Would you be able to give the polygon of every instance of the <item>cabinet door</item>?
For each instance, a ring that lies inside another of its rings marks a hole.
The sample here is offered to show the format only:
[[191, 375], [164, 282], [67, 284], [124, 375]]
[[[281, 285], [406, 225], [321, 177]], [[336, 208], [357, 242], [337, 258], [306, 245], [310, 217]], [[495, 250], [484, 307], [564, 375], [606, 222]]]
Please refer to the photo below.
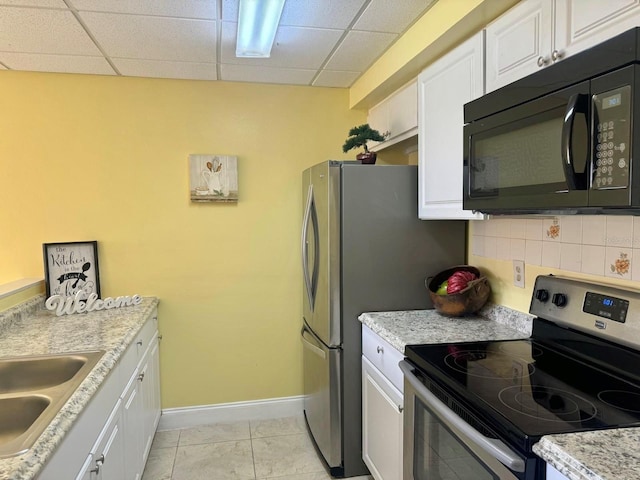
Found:
[[93, 460], [93, 456], [89, 455], [83, 464], [81, 469], [75, 478], [75, 480], [96, 480], [96, 473]]
[[556, 0], [556, 15], [555, 50], [562, 58], [576, 53], [591, 47], [640, 24], [640, 0], [608, 0], [604, 2], [600, 0]]
[[145, 361], [141, 370], [142, 378], [140, 386], [142, 400], [142, 412], [144, 439], [143, 443], [144, 447], [143, 453], [143, 465], [148, 456], [160, 416], [160, 391], [159, 368], [159, 348], [157, 337], [151, 344]]
[[124, 445], [123, 420], [120, 400], [119, 400], [101, 434], [93, 451], [93, 455], [95, 467], [98, 471], [97, 479], [102, 480], [123, 480], [125, 477], [124, 465], [123, 461], [124, 455]]
[[[389, 116], [390, 106], [389, 102], [385, 100], [370, 109], [367, 118], [367, 122], [373, 129], [378, 130], [382, 135], [389, 130]], [[368, 141], [367, 145], [369, 149], [376, 150], [376, 146], [383, 142]]]
[[[486, 91], [489, 92], [510, 83], [552, 63], [551, 59], [553, 32], [553, 0], [524, 0], [486, 27]], [[580, 4], [583, 0], [577, 0]]]
[[462, 210], [463, 182], [463, 128], [464, 124], [463, 105], [483, 94], [483, 32], [479, 32], [468, 40], [430, 66], [421, 73], [418, 80], [419, 114], [419, 134], [418, 138], [419, 152], [419, 217], [423, 219], [476, 219], [482, 216]]
[[363, 460], [376, 480], [396, 480], [402, 478], [403, 410], [403, 396], [366, 358], [362, 356], [363, 448]]
[[[399, 137], [404, 139], [404, 135], [413, 130], [417, 127], [417, 82], [415, 81], [400, 90], [390, 99], [389, 114], [389, 131], [391, 139], [398, 139]], [[414, 130], [413, 135], [416, 135]]]
[[142, 463], [143, 453], [143, 420], [141, 415], [142, 407], [142, 399], [139, 386], [140, 380], [138, 368], [136, 369], [130, 379], [123, 395], [122, 404], [123, 416], [124, 442], [125, 446], [124, 457], [124, 463], [126, 470], [124, 478], [127, 480], [140, 480], [144, 466]]

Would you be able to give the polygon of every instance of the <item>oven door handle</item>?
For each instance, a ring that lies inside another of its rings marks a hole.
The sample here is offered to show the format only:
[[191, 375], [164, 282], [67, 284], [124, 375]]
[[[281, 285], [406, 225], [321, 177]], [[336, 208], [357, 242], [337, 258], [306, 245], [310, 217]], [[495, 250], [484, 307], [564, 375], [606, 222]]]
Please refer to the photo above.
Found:
[[525, 463], [523, 459], [500, 440], [488, 438], [476, 430], [463, 420], [451, 410], [423, 385], [413, 373], [413, 368], [407, 361], [403, 360], [398, 363], [406, 379], [415, 390], [420, 398], [441, 417], [452, 424], [477, 444], [481, 448], [513, 471], [518, 472], [525, 472]]

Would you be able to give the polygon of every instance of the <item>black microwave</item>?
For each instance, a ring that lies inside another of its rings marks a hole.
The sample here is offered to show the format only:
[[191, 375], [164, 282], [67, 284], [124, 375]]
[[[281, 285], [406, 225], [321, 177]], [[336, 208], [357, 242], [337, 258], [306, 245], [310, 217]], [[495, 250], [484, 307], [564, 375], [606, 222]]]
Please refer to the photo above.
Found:
[[464, 106], [464, 153], [463, 208], [490, 214], [529, 214], [612, 213], [640, 215], [640, 158], [634, 159], [635, 148], [640, 147], [640, 102], [640, 28], [634, 28], [601, 44], [490, 93]]

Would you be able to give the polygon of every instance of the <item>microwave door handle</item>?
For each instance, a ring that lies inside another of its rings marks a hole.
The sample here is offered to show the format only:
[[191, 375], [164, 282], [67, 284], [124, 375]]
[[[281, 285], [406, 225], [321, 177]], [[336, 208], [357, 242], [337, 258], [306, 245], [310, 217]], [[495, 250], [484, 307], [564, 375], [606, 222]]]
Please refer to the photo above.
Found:
[[572, 145], [574, 127], [575, 119], [577, 114], [583, 114], [588, 115], [589, 101], [589, 95], [583, 94], [573, 94], [570, 98], [565, 111], [565, 115], [563, 120], [561, 153], [565, 177], [569, 190], [585, 190], [587, 187], [587, 174], [583, 172], [579, 173], [575, 171], [575, 164], [573, 156]]
[[422, 384], [418, 378], [413, 374], [411, 365], [404, 360], [399, 362], [399, 366], [403, 373], [405, 378], [415, 390], [417, 394], [437, 415], [446, 420], [457, 428], [477, 444], [481, 448], [513, 471], [518, 472], [525, 472], [525, 464], [523, 459], [500, 440], [489, 438], [481, 434], [450, 409]]

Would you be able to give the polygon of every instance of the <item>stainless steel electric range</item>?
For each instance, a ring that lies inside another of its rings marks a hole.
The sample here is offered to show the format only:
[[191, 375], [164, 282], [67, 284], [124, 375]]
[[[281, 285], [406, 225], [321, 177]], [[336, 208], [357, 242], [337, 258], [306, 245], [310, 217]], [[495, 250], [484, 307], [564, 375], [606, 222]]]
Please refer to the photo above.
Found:
[[532, 452], [532, 446], [544, 435], [640, 425], [640, 292], [593, 284], [550, 275], [537, 277], [530, 308], [535, 317], [531, 339], [407, 346], [401, 367], [405, 375], [404, 480], [461, 480], [506, 479], [537, 480], [545, 478], [545, 463]]

